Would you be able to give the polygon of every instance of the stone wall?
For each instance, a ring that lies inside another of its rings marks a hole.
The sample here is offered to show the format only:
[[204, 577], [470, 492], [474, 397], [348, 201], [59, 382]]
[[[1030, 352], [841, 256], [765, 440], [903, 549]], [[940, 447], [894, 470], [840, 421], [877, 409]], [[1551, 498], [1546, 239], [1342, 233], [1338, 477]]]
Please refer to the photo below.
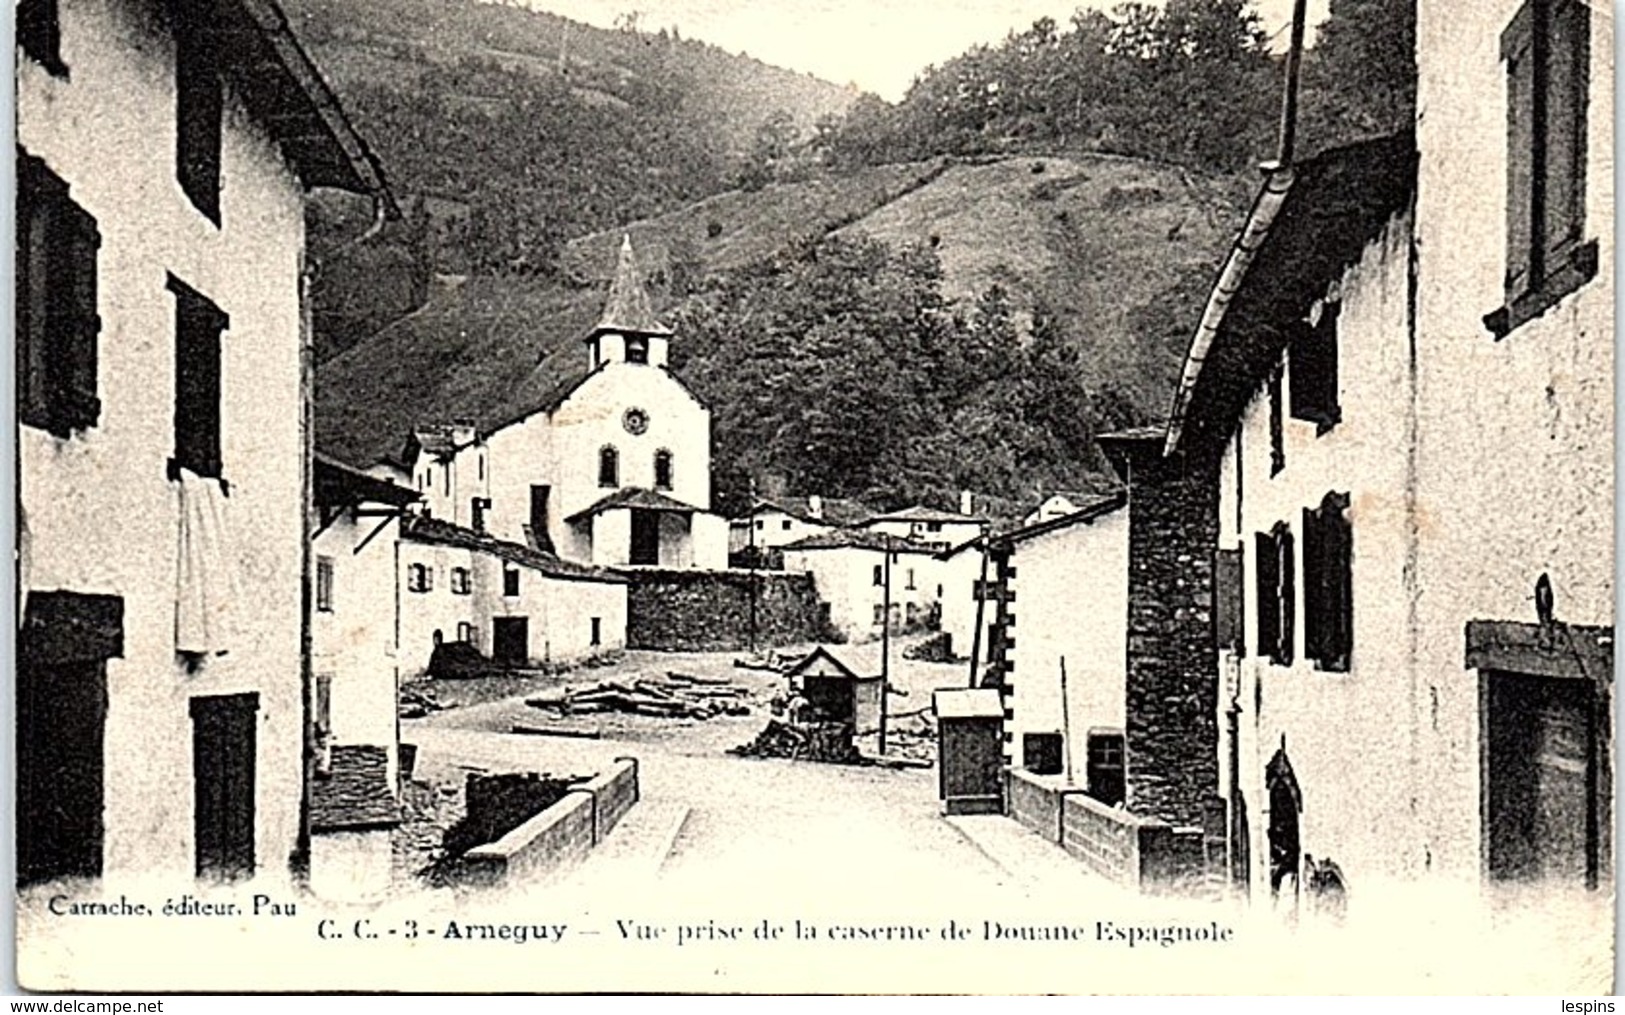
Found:
[[1206, 802], [1218, 793], [1217, 656], [1212, 629], [1212, 561], [1217, 532], [1217, 462], [1214, 458], [1161, 457], [1160, 442], [1135, 450], [1131, 466], [1127, 675], [1125, 804], [1133, 813], [1162, 820], [1177, 827], [1201, 827]]
[[[1060, 842], [1062, 829], [1062, 803], [1067, 791], [1061, 788], [1059, 781], [1052, 777], [1036, 776], [1022, 770], [1007, 770], [1006, 798], [1009, 816], [1030, 830], [1052, 841]], [[1071, 792], [1083, 792], [1076, 788]]]
[[[568, 790], [548, 806], [494, 840], [470, 848], [458, 861], [454, 877], [459, 884], [490, 887], [525, 878], [546, 878], [578, 863], [615, 828], [640, 798], [639, 769], [636, 758], [618, 758], [609, 770]], [[511, 799], [523, 795], [508, 784], [507, 797]]]
[[836, 640], [828, 629], [828, 606], [819, 598], [811, 576], [804, 573], [648, 569], [642, 568], [622, 571], [629, 580], [627, 647], [663, 651], [730, 651], [748, 648], [751, 640], [752, 588], [754, 583], [755, 641], [757, 648]]

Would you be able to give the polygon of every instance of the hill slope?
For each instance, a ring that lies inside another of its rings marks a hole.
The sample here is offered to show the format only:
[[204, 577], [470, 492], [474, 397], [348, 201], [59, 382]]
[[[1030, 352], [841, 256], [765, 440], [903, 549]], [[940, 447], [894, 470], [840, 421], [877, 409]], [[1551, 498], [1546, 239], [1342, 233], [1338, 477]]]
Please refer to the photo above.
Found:
[[[628, 226], [661, 311], [671, 320], [687, 305], [706, 300], [712, 276], [745, 270], [811, 234], [873, 237], [893, 243], [919, 242], [941, 260], [941, 290], [965, 312], [995, 284], [1022, 325], [1013, 333], [1017, 342], [1036, 312], [1051, 320], [1061, 342], [1077, 353], [1078, 383], [1101, 395], [1093, 403], [1105, 426], [1153, 418], [1163, 411], [1201, 300], [1241, 214], [1224, 178], [1202, 178], [1175, 167], [1110, 156], [1076, 155], [882, 166], [845, 176], [722, 194]], [[583, 366], [580, 339], [597, 315], [622, 230], [616, 228], [571, 241], [562, 254], [563, 280], [473, 278], [459, 285], [437, 284], [427, 306], [323, 365], [318, 382], [318, 427], [323, 446], [363, 463], [393, 451], [417, 422], [458, 416], [491, 426]], [[742, 396], [713, 377], [699, 395], [713, 402]], [[743, 451], [718, 447], [719, 468]], [[987, 492], [1024, 497], [1025, 489]]]

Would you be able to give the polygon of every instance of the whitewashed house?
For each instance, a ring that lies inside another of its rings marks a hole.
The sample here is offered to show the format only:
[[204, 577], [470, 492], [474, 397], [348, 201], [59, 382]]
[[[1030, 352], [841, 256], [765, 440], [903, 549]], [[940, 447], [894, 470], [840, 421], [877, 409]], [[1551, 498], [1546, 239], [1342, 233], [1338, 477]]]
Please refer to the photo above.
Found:
[[1611, 23], [1605, 12], [1568, 0], [1418, 6], [1418, 133], [1345, 148], [1271, 172], [1194, 340], [1166, 444], [1188, 456], [1219, 454], [1220, 761], [1230, 811], [1232, 873], [1253, 895], [1293, 909], [1334, 896], [1337, 908], [1413, 907], [1419, 889], [1496, 899], [1532, 884], [1541, 903], [1608, 905], [1612, 883], [1613, 437]]
[[1039, 774], [1064, 775], [1107, 804], [1121, 803], [1124, 794], [1122, 760], [1126, 707], [1126, 618], [1128, 611], [1129, 527], [1126, 496], [1118, 494], [1086, 499], [1078, 510], [995, 537], [1008, 576], [1004, 591], [1019, 622], [1008, 626], [1013, 639], [1005, 654], [1005, 703], [1013, 762]]
[[710, 412], [667, 367], [672, 332], [655, 318], [628, 239], [623, 246], [602, 317], [585, 339], [587, 363], [582, 373], [568, 378], [524, 411], [480, 431], [462, 424], [420, 426], [407, 446], [405, 465], [424, 494], [431, 516], [587, 565], [719, 569], [727, 567], [728, 522], [710, 511]]
[[17, 9], [17, 297], [20, 623], [17, 663], [17, 866], [20, 885], [71, 877], [277, 878], [305, 865], [309, 852], [305, 725], [313, 698], [302, 654], [310, 492], [303, 305], [306, 189], [330, 185], [373, 196], [381, 216], [394, 210], [379, 168], [270, 0], [24, 0]]
[[808, 536], [783, 548], [785, 571], [811, 573], [819, 598], [830, 605], [829, 622], [849, 643], [877, 639], [886, 628], [889, 604], [889, 627], [894, 632], [923, 629], [930, 622], [940, 601], [937, 577], [938, 564], [929, 545], [875, 532], [849, 529], [832, 529], [825, 533]]
[[429, 670], [436, 646], [453, 641], [469, 644], [499, 665], [519, 668], [575, 662], [626, 648], [628, 596], [626, 580], [610, 571], [564, 560], [556, 555], [426, 516], [410, 517], [404, 526], [398, 580], [401, 673], [407, 677], [419, 677]]
[[[979, 656], [978, 671], [991, 657], [991, 640], [988, 634], [994, 617], [991, 605], [983, 601], [984, 590], [992, 584], [995, 577], [988, 559], [986, 536], [980, 536], [935, 554], [937, 583], [941, 586], [940, 630], [947, 636], [949, 653], [956, 658], [970, 659], [973, 651]], [[977, 634], [978, 624], [982, 634]]]
[[391, 886], [391, 836], [401, 817], [399, 792], [398, 679], [396, 572], [401, 520], [419, 495], [319, 453], [315, 458], [314, 499], [317, 511], [311, 603], [311, 663], [314, 685], [313, 720], [316, 760], [310, 807], [312, 836], [311, 887], [328, 898], [368, 898], [382, 894]]
[[753, 547], [760, 551], [774, 550], [812, 535], [820, 534], [837, 527], [857, 527], [875, 515], [874, 511], [859, 501], [810, 495], [806, 497], [785, 497], [757, 500], [749, 513], [729, 520], [729, 556], [746, 553]]
[[1096, 499], [1095, 495], [1076, 491], [1058, 491], [1047, 496], [1030, 512], [1022, 520], [1022, 526], [1029, 526], [1053, 519], [1076, 513], [1085, 505]]
[[896, 511], [876, 515], [868, 519], [863, 526], [867, 530], [927, 545], [938, 551], [950, 549], [983, 534], [988, 527], [989, 519], [972, 514], [971, 494], [967, 492], [961, 496], [961, 510], [957, 512], [945, 511], [923, 505], [915, 505]]

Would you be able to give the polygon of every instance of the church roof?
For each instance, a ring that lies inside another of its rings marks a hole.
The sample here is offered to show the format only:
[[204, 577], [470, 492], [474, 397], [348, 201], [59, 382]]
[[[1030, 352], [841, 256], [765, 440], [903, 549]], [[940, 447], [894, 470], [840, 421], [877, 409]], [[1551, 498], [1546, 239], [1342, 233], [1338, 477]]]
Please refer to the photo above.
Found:
[[572, 523], [584, 518], [612, 509], [638, 509], [680, 513], [704, 513], [704, 509], [690, 505], [658, 492], [641, 488], [627, 487], [610, 494], [589, 507], [570, 516], [566, 521]]
[[593, 337], [608, 332], [634, 335], [657, 336], [670, 336], [673, 332], [657, 320], [641, 275], [638, 271], [629, 233], [623, 238], [613, 279], [602, 315], [588, 337]]

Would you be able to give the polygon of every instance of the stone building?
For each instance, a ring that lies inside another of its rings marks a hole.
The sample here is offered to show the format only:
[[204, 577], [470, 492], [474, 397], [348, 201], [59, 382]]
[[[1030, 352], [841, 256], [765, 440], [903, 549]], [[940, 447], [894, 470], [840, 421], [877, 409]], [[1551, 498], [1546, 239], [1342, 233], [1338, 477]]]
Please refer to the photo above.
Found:
[[311, 496], [304, 264], [306, 191], [321, 185], [371, 195], [380, 218], [395, 211], [379, 167], [271, 1], [25, 0], [17, 9], [17, 297], [20, 625], [17, 666], [17, 853], [20, 884], [75, 877], [282, 878], [305, 866], [309, 853], [306, 721], [313, 701], [302, 647]]

